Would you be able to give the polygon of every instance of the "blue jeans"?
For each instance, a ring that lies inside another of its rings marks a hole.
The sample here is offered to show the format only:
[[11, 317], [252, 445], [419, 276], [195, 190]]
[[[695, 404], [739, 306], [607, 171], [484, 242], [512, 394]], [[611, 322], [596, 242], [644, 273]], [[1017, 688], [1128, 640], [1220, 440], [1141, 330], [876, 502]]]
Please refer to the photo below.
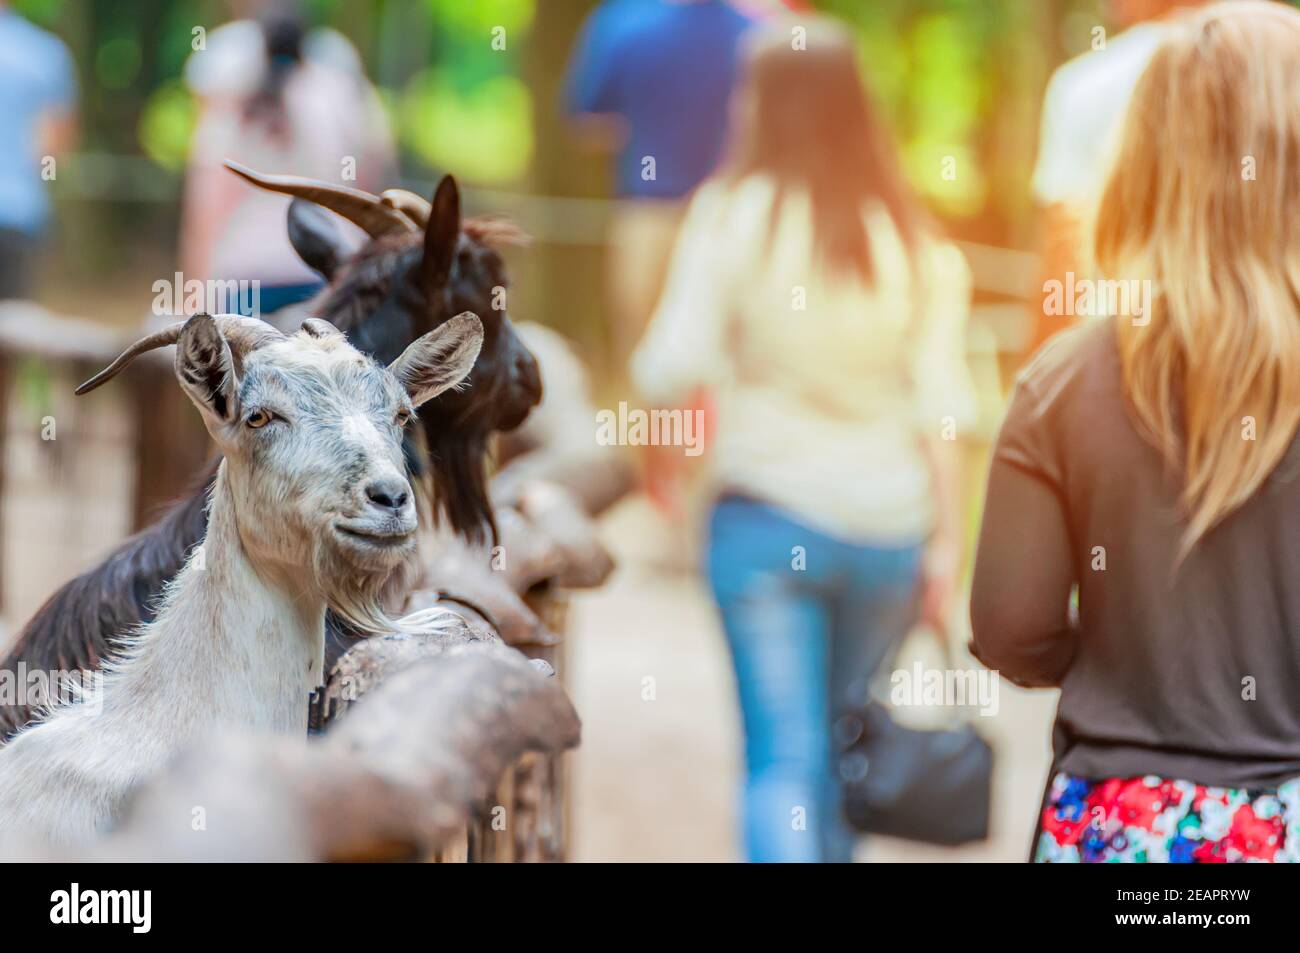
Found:
[[834, 760], [833, 719], [841, 707], [860, 704], [867, 699], [870, 677], [892, 655], [915, 619], [922, 544], [883, 548], [852, 544], [810, 529], [774, 508], [746, 498], [726, 496], [716, 504], [711, 520], [707, 567], [733, 659], [745, 733], [746, 772], [742, 807], [743, 841], [749, 861], [850, 861], [855, 837], [843, 818]]

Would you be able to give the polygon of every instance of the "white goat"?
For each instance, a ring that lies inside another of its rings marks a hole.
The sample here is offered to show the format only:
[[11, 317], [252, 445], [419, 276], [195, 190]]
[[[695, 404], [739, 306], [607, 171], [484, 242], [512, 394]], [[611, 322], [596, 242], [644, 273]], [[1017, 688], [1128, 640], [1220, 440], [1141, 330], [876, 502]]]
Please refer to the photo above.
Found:
[[386, 581], [408, 562], [416, 544], [417, 518], [402, 458], [402, 432], [415, 407], [465, 378], [476, 359], [484, 335], [478, 317], [466, 312], [417, 340], [386, 370], [356, 350], [331, 325], [313, 318], [290, 337], [253, 318], [199, 315], [139, 342], [77, 392], [97, 387], [145, 350], [176, 343], [175, 372], [224, 458], [212, 490], [207, 536], [166, 591], [156, 621], [123, 638], [123, 653], [108, 668], [96, 702], [59, 706], [0, 749], [0, 842], [14, 837], [72, 844], [103, 832], [118, 815], [130, 790], [185, 745], [217, 729], [234, 727], [305, 736], [308, 695], [322, 680], [325, 606], [370, 629], [384, 622], [378, 599]]

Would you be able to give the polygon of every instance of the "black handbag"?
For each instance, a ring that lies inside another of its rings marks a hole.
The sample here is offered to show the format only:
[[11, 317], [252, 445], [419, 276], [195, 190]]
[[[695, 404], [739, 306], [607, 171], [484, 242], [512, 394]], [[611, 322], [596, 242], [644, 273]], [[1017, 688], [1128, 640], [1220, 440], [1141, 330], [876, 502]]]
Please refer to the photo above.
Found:
[[842, 716], [836, 721], [835, 732], [839, 747], [839, 771], [846, 817], [857, 830], [950, 846], [986, 839], [989, 825], [993, 756], [991, 746], [967, 723], [945, 730], [921, 730], [898, 724], [885, 705], [874, 701]]
[[[967, 721], [945, 730], [916, 729], [895, 722], [887, 706], [873, 700], [840, 716], [834, 725], [844, 814], [851, 825], [860, 832], [886, 835], [950, 847], [987, 839], [989, 827], [993, 760], [992, 748]], [[945, 637], [938, 638], [946, 667], [954, 668], [951, 649]]]

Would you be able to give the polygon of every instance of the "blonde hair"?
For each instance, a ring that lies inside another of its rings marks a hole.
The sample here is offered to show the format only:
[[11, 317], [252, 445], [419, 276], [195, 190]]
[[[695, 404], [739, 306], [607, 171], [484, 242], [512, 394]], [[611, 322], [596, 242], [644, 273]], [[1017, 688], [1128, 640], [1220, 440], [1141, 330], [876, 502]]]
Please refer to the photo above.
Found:
[[1117, 330], [1125, 395], [1141, 430], [1182, 477], [1186, 526], [1183, 556], [1214, 526], [1253, 496], [1290, 447], [1300, 420], [1300, 11], [1263, 0], [1243, 0], [1213, 6], [1174, 22], [1135, 90], [1116, 160], [1097, 211], [1094, 248], [1097, 264], [1107, 277], [1152, 281], [1156, 290], [1144, 324], [1118, 318]]

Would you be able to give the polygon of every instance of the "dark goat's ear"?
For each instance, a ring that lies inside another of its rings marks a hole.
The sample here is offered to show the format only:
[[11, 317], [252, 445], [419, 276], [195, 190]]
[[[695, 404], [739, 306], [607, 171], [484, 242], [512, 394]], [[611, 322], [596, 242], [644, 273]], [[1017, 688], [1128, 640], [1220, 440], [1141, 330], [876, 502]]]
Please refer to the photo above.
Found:
[[287, 220], [288, 236], [291, 244], [303, 262], [327, 280], [332, 280], [341, 262], [347, 259], [350, 249], [329, 212], [317, 205], [301, 198], [294, 198], [289, 207]]
[[456, 180], [450, 175], [445, 175], [439, 184], [433, 196], [429, 220], [425, 230], [423, 257], [421, 265], [421, 278], [424, 289], [430, 291], [444, 287], [448, 281], [461, 229], [460, 195]]

